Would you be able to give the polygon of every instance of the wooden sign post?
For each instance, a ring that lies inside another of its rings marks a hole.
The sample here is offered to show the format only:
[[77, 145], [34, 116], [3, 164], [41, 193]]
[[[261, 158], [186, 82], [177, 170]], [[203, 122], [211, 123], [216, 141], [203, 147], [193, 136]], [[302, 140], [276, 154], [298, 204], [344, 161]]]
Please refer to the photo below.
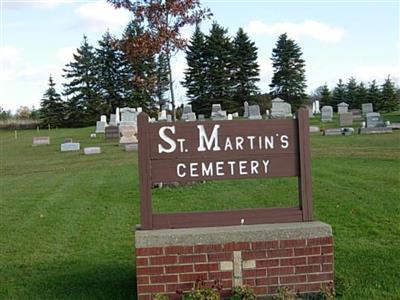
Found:
[[[138, 117], [139, 163], [141, 210], [141, 229], [148, 230], [156, 229], [201, 227], [239, 225], [309, 221], [313, 220], [312, 203], [308, 113], [306, 109], [299, 109], [296, 119], [222, 121], [174, 122], [149, 123], [149, 116], [142, 112]], [[254, 178], [298, 177], [299, 205], [294, 207], [247, 209], [224, 211], [160, 213], [154, 214], [152, 210], [151, 188], [154, 183], [161, 183]]]

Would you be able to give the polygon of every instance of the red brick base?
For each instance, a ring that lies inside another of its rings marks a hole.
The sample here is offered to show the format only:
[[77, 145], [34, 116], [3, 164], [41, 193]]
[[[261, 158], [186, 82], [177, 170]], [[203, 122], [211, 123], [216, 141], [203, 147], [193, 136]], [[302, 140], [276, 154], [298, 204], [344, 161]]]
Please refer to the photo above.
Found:
[[[176, 291], [190, 291], [196, 279], [202, 279], [210, 287], [216, 279], [222, 284], [224, 295], [229, 295], [236, 278], [244, 285], [252, 286], [257, 296], [263, 296], [276, 294], [278, 287], [287, 287], [295, 292], [304, 293], [318, 292], [323, 285], [333, 281], [333, 245], [331, 236], [324, 237], [284, 240], [273, 240], [249, 242], [233, 242], [217, 244], [188, 245], [141, 248], [136, 248], [137, 282], [138, 300], [151, 299], [154, 294], [161, 293], [176, 297]], [[240, 274], [234, 272], [234, 250], [241, 258]]]

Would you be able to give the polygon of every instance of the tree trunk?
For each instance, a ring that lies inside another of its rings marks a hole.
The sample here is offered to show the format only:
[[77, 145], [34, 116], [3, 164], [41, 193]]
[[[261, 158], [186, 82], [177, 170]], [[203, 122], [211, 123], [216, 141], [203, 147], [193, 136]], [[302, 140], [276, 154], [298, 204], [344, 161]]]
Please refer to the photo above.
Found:
[[176, 119], [175, 99], [174, 96], [173, 88], [172, 73], [170, 59], [171, 57], [169, 53], [167, 53], [168, 68], [169, 82], [170, 91], [172, 108], [172, 118], [174, 122]]

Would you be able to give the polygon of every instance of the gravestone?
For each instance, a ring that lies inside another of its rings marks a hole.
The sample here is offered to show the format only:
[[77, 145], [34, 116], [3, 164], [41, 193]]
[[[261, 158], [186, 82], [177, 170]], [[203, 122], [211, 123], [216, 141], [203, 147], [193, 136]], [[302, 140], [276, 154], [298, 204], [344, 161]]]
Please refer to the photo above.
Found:
[[91, 133], [90, 136], [91, 139], [93, 139], [97, 137], [96, 134], [97, 133]]
[[125, 108], [120, 109], [121, 113], [121, 121], [119, 126], [121, 131], [122, 126], [123, 127], [135, 127], [136, 132], [137, 130], [137, 114], [136, 109], [127, 107], [123, 107]]
[[319, 100], [315, 100], [313, 103], [313, 113], [315, 114], [319, 114], [321, 113], [320, 108], [320, 104]]
[[44, 145], [49, 145], [50, 143], [50, 137], [46, 136], [42, 137], [33, 137], [33, 146]]
[[72, 138], [64, 138], [63, 144], [64, 143], [72, 143], [73, 142]]
[[117, 139], [120, 137], [118, 126], [113, 126], [111, 125], [105, 128], [105, 138], [106, 140]]
[[106, 123], [101, 121], [97, 121], [96, 124], [96, 128], [95, 133], [104, 133], [105, 131]]
[[139, 107], [136, 109], [137, 113], [141, 113], [142, 111], [142, 107]]
[[212, 106], [211, 119], [214, 120], [226, 120], [227, 118], [227, 112], [223, 110], [222, 109], [220, 104], [213, 104]]
[[100, 120], [100, 121], [105, 123], [107, 126], [107, 116], [105, 115], [101, 115]]
[[319, 132], [318, 133], [320, 132], [320, 128], [317, 126], [309, 126], [309, 132], [311, 133], [315, 133]]
[[121, 117], [120, 114], [120, 109], [118, 106], [116, 109], [116, 124], [119, 125], [121, 120], [120, 117]]
[[343, 102], [339, 103], [337, 106], [338, 110], [338, 114], [345, 113], [349, 112], [348, 111], [348, 107], [349, 105], [347, 103]]
[[342, 126], [352, 126], [353, 124], [353, 116], [351, 112], [347, 112], [345, 113], [340, 113], [339, 116], [339, 125]]
[[342, 131], [343, 135], [348, 136], [353, 134], [354, 132], [354, 128], [350, 127], [346, 127], [345, 129], [344, 127]]
[[325, 129], [324, 132], [324, 136], [335, 136], [342, 135], [343, 133], [341, 128], [328, 128], [330, 129]]
[[77, 151], [80, 150], [80, 143], [76, 143], [70, 142], [69, 143], [65, 143], [61, 144], [61, 152]]
[[262, 119], [262, 117], [260, 113], [260, 109], [259, 105], [250, 105], [249, 108], [249, 119], [252, 120], [257, 120]]
[[283, 100], [279, 98], [276, 98], [271, 101], [272, 105], [271, 112], [271, 118], [281, 118], [292, 117], [291, 105]]
[[332, 120], [333, 114], [333, 110], [332, 106], [323, 106], [321, 110], [321, 121], [324, 122], [331, 122]]
[[371, 112], [373, 113], [367, 113], [366, 116], [366, 126], [367, 128], [376, 127], [385, 127], [385, 124], [383, 119], [379, 113]]
[[349, 112], [351, 112], [353, 116], [353, 120], [361, 120], [362, 118], [362, 113], [360, 109], [350, 109]]
[[168, 114], [167, 115], [167, 122], [172, 122], [172, 115]]
[[192, 121], [196, 121], [196, 114], [193, 112], [187, 114], [187, 119], [185, 120], [189, 122]]
[[205, 119], [205, 115], [203, 114], [199, 114], [198, 117], [198, 121], [204, 121]]
[[365, 116], [369, 113], [372, 113], [373, 111], [373, 104], [371, 103], [363, 103], [362, 106], [362, 115]]
[[392, 128], [390, 127], [370, 127], [368, 128], [360, 128], [359, 131], [360, 134], [379, 134], [388, 133], [392, 133]]
[[162, 110], [159, 114], [158, 117], [158, 121], [166, 121], [167, 119], [167, 112], [166, 110]]
[[100, 154], [101, 152], [101, 148], [99, 147], [85, 147], [84, 150], [84, 154], [87, 155]]
[[308, 114], [309, 118], [313, 117], [313, 109], [312, 108], [308, 108]]
[[124, 148], [126, 152], [137, 151], [138, 149], [138, 145], [137, 143], [135, 144], [126, 144], [125, 143]]
[[189, 117], [189, 113], [192, 113], [192, 105], [188, 104], [186, 105], [184, 105], [182, 114], [181, 119], [181, 120], [186, 121]]
[[239, 114], [240, 113], [236, 112], [232, 114], [233, 118], [239, 118]]
[[135, 135], [136, 135], [137, 131], [135, 126], [122, 126], [124, 127], [120, 127], [119, 130], [121, 137], [119, 141], [119, 143], [120, 145], [131, 144], [137, 143], [138, 141]]
[[245, 101], [244, 104], [244, 113], [243, 117], [246, 118], [250, 117], [249, 116], [249, 106], [247, 101]]
[[117, 126], [116, 119], [116, 115], [114, 114], [110, 114], [110, 120], [109, 125], [112, 126]]
[[233, 120], [233, 115], [232, 114], [228, 114], [227, 116], [227, 120]]

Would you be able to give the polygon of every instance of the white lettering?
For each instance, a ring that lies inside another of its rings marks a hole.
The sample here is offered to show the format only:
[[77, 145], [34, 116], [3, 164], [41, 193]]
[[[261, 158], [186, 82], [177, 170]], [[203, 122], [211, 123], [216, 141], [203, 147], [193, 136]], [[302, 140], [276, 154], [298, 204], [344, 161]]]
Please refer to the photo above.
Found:
[[[211, 150], [212, 145], [214, 144], [212, 151], [220, 151], [221, 149], [218, 144], [218, 130], [220, 126], [218, 124], [214, 126], [210, 139], [208, 139], [208, 138], [203, 125], [196, 125], [199, 130], [199, 144], [198, 151], [204, 151]], [[206, 147], [203, 145], [206, 144]]]
[[250, 141], [250, 149], [253, 150], [254, 144], [254, 142], [255, 136], [249, 136], [247, 137]]
[[265, 174], [268, 174], [268, 166], [270, 161], [268, 160], [264, 161], [266, 160], [262, 160], [262, 161], [264, 165]]
[[231, 151], [232, 150], [233, 150], [232, 144], [230, 139], [228, 136], [225, 142], [225, 146], [224, 148], [225, 152], [229, 147]]
[[203, 161], [202, 166], [202, 176], [213, 176], [213, 167], [212, 162], [209, 163], [207, 168], [206, 165]]
[[177, 139], [178, 144], [179, 142], [180, 148], [180, 152], [184, 152], [184, 149], [183, 144], [185, 140], [186, 139]]
[[271, 137], [265, 136], [265, 148], [268, 149], [274, 149], [274, 138], [272, 135]]
[[288, 136], [286, 135], [282, 135], [280, 139], [282, 144], [281, 143], [281, 147], [284, 149], [287, 149], [289, 145], [288, 138]]
[[236, 150], [243, 150], [243, 146], [242, 145], [244, 141], [243, 137], [236, 137]]
[[246, 170], [245, 171], [247, 161], [240, 161], [239, 164], [239, 171], [240, 175], [246, 175], [248, 174]]
[[234, 175], [234, 165], [237, 163], [234, 161], [228, 161], [227, 163], [230, 165], [231, 175]]
[[158, 151], [160, 154], [165, 152], [166, 153], [171, 153], [175, 151], [176, 149], [176, 145], [175, 141], [166, 135], [165, 131], [168, 130], [175, 134], [175, 126], [164, 126], [166, 127], [161, 127], [159, 131], [159, 135], [161, 139], [170, 145], [170, 148], [164, 148], [160, 143], [158, 146]]
[[185, 164], [181, 163], [180, 162], [177, 166], [177, 175], [182, 178], [183, 177], [187, 176], [186, 175], [186, 172], [181, 172], [180, 169], [183, 168], [181, 169], [186, 169], [186, 168]]
[[257, 161], [251, 161], [251, 174], [258, 174], [258, 172], [259, 162]]
[[194, 173], [198, 171], [197, 170], [198, 163], [190, 163], [190, 176], [192, 177], [196, 177], [200, 176], [196, 173]]
[[216, 162], [216, 175], [219, 176], [224, 176], [223, 168], [224, 162]]

